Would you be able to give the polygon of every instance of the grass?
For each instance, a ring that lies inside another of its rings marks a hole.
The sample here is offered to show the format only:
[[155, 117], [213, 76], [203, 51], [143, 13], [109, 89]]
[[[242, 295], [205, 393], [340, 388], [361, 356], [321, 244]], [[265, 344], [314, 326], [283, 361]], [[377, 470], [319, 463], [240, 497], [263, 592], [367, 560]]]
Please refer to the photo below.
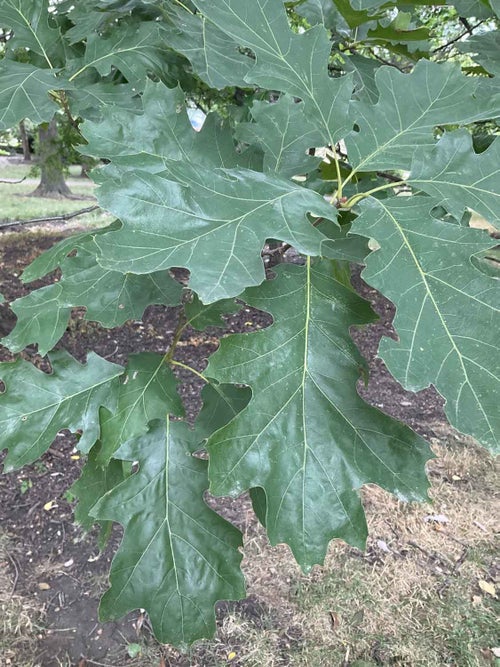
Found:
[[[0, 214], [0, 223], [44, 217], [51, 217], [73, 212], [96, 204], [94, 194], [95, 187], [92, 180], [78, 177], [80, 170], [79, 166], [70, 167], [70, 173], [67, 182], [73, 194], [82, 199], [56, 199], [33, 197], [27, 196], [36, 189], [39, 178], [30, 174], [31, 166], [23, 163], [8, 163], [4, 160], [0, 160], [0, 180], [18, 180], [22, 178], [27, 178], [21, 183], [0, 183], [0, 193], [2, 197], [2, 206]], [[111, 217], [98, 210], [75, 219], [80, 224], [99, 226], [109, 223]]]

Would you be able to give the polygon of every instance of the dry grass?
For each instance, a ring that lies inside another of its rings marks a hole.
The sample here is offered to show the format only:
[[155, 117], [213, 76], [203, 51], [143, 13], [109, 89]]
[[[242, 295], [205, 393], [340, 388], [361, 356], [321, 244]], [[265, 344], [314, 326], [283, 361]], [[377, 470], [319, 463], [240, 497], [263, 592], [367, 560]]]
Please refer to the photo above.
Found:
[[41, 625], [43, 621], [43, 608], [39, 601], [34, 598], [22, 596], [15, 592], [16, 577], [15, 572], [15, 557], [9, 553], [9, 545], [8, 540], [0, 534], [0, 611], [1, 615], [0, 626], [0, 667], [38, 667], [33, 661], [33, 657], [36, 653], [36, 648]]

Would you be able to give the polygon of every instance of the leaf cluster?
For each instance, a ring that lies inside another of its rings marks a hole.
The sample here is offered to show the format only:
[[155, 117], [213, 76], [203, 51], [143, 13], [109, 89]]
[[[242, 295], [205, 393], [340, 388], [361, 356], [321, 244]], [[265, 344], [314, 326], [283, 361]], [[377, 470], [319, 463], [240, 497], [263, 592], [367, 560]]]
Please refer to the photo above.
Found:
[[[192, 0], [59, 2], [49, 6], [48, 0], [0, 0], [0, 26], [8, 36], [0, 69], [0, 130], [26, 117], [35, 123], [48, 122], [58, 109], [82, 135], [81, 152], [102, 164], [94, 173], [100, 206], [117, 217], [110, 226], [71, 236], [35, 260], [22, 275], [27, 284], [59, 268], [62, 278], [11, 303], [18, 324], [2, 343], [16, 354], [34, 342], [51, 363], [47, 374], [21, 359], [0, 365], [3, 447], [7, 449], [6, 472], [41, 457], [61, 428], [80, 433], [78, 448], [89, 458], [73, 491], [79, 502], [75, 517], [86, 528], [99, 521], [106, 533], [112, 520], [124, 525], [124, 538], [111, 567], [110, 586], [101, 603], [101, 617], [109, 620], [137, 607], [146, 608], [158, 639], [182, 646], [214, 632], [214, 602], [243, 597], [240, 532], [208, 506], [205, 493], [235, 497], [247, 491], [272, 544], [287, 542], [304, 571], [323, 561], [329, 542], [336, 537], [363, 548], [367, 531], [359, 490], [372, 482], [408, 501], [426, 498], [425, 464], [431, 454], [428, 444], [408, 427], [362, 401], [355, 387], [366, 366], [350, 337], [350, 329], [373, 322], [376, 315], [350, 284], [350, 262], [363, 265], [362, 278], [396, 304], [396, 340], [384, 338], [378, 352], [395, 378], [408, 390], [434, 385], [444, 398], [449, 422], [495, 452], [499, 442], [498, 273], [480, 261], [493, 242], [486, 232], [468, 226], [471, 211], [498, 228], [500, 207], [498, 119], [500, 115], [498, 24], [500, 6], [496, 0], [447, 4], [361, 0]], [[87, 318], [110, 328], [138, 318], [153, 303], [177, 308], [178, 325], [165, 352], [133, 354], [124, 367], [91, 354], [83, 366], [64, 352], [51, 352], [65, 331], [73, 307], [85, 308]], [[177, 346], [186, 328], [218, 327], [244, 303], [269, 314], [272, 324], [265, 330], [225, 337], [203, 372], [179, 359]], [[179, 368], [203, 382], [202, 409], [193, 425], [188, 423], [176, 388]], [[195, 132], [190, 119], [195, 109], [204, 112], [203, 128]], [[300, 263], [280, 262], [291, 248]]]

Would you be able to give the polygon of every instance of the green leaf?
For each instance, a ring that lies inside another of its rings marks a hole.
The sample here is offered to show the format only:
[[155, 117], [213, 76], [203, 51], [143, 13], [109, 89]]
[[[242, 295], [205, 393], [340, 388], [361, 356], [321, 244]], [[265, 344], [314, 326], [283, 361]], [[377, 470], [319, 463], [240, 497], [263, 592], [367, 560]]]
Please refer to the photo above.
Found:
[[252, 50], [256, 57], [256, 64], [246, 77], [247, 81], [267, 89], [277, 90], [299, 98], [303, 101], [306, 114], [321, 134], [324, 144], [333, 145], [350, 129], [348, 118], [348, 107], [352, 89], [351, 76], [334, 79], [328, 75], [328, 65], [331, 48], [328, 31], [322, 26], [316, 26], [302, 34], [294, 34], [289, 27], [282, 0], [195, 0], [194, 3], [204, 15], [240, 45]]
[[479, 35], [475, 35], [463, 42], [459, 42], [457, 45], [458, 50], [463, 53], [469, 53], [476, 54], [473, 59], [481, 64], [488, 73], [500, 77], [500, 30], [492, 31]]
[[266, 278], [260, 252], [268, 237], [289, 243], [305, 254], [318, 255], [325, 237], [308, 222], [306, 212], [332, 219], [337, 213], [320, 195], [274, 176], [241, 169], [208, 171], [203, 165], [176, 163], [169, 167], [169, 177], [151, 174], [137, 170], [126, 173], [119, 183], [107, 182], [99, 188], [98, 197], [101, 206], [111, 211], [123, 221], [123, 229], [95, 238], [100, 251], [99, 263], [112, 270], [145, 273], [176, 267], [184, 267], [192, 271], [190, 286], [205, 303], [236, 296], [248, 286], [260, 284]]
[[83, 433], [79, 442], [79, 449], [87, 452], [99, 437], [98, 411], [101, 405], [113, 412], [116, 402], [116, 380], [123, 372], [123, 368], [90, 353], [86, 365], [81, 365], [66, 353], [58, 352], [50, 356], [53, 372], [47, 375], [31, 364], [20, 359], [13, 363], [0, 363], [0, 377], [6, 388], [0, 399], [1, 407], [0, 425], [3, 435], [2, 446], [9, 450], [3, 469], [8, 472], [34, 461], [46, 451], [61, 429], [75, 430], [82, 429]]
[[353, 71], [355, 84], [356, 95], [357, 99], [361, 99], [365, 98], [374, 105], [377, 102], [379, 97], [379, 92], [375, 80], [376, 73], [379, 69], [379, 65], [374, 59], [368, 58], [354, 54], [346, 60], [345, 66], [347, 71]]
[[378, 26], [369, 30], [367, 34], [367, 40], [375, 39], [381, 42], [385, 41], [394, 43], [419, 42], [424, 42], [430, 37], [430, 31], [426, 28], [423, 27], [415, 29], [403, 29], [399, 28], [395, 25], [392, 24], [387, 26]]
[[28, 49], [43, 57], [46, 65], [52, 68], [57, 64], [52, 62], [52, 52], [54, 48], [60, 41], [60, 32], [49, 25], [49, 0], [0, 0], [0, 25], [11, 28], [14, 32], [14, 38], [7, 41], [7, 46], [11, 49]]
[[27, 295], [12, 302], [11, 307], [17, 318], [16, 325], [9, 335], [1, 339], [1, 344], [13, 352], [18, 352], [24, 349], [29, 345], [34, 343], [38, 344], [38, 352], [43, 356], [54, 347], [66, 330], [71, 313], [71, 308], [62, 304], [60, 299], [62, 291], [61, 285], [57, 283], [34, 291]]
[[199, 331], [203, 331], [208, 327], [218, 327], [227, 326], [222, 316], [236, 313], [241, 310], [241, 305], [236, 303], [234, 299], [224, 299], [208, 305], [203, 304], [199, 299], [196, 294], [193, 294], [192, 300], [186, 303], [184, 309], [188, 324], [195, 329]]
[[119, 221], [115, 221], [108, 226], [92, 232], [86, 232], [70, 235], [57, 243], [34, 259], [22, 272], [21, 279], [25, 284], [41, 278], [61, 266], [64, 261], [71, 252], [80, 248], [84, 248], [86, 243], [91, 242], [94, 236], [115, 229], [119, 229], [120, 225]]
[[198, 14], [193, 15], [173, 5], [167, 9], [170, 26], [166, 24], [162, 29], [166, 41], [170, 47], [183, 54], [191, 63], [196, 74], [212, 88], [222, 89], [228, 86], [234, 86], [247, 87], [245, 77], [253, 66], [253, 60], [239, 51], [237, 44], [215, 25]]
[[[90, 530], [95, 523], [95, 519], [90, 515], [90, 511], [99, 499], [125, 479], [124, 463], [113, 459], [104, 467], [99, 464], [96, 459], [100, 448], [100, 443], [96, 443], [90, 451], [86, 462], [79, 478], [70, 488], [71, 493], [79, 500], [74, 512], [75, 521], [85, 530]], [[111, 528], [111, 522], [100, 522], [101, 534], [105, 539]]]
[[232, 167], [242, 163], [241, 157], [236, 152], [231, 132], [224, 124], [217, 120], [215, 114], [209, 114], [201, 132], [195, 132], [189, 120], [185, 106], [185, 95], [180, 88], [169, 89], [164, 85], [148, 81], [142, 98], [143, 113], [139, 114], [124, 110], [109, 108], [104, 109], [102, 122], [86, 122], [83, 127], [83, 134], [88, 143], [85, 147], [85, 154], [110, 160], [116, 165], [143, 169], [147, 168], [157, 172], [165, 171], [165, 161], [187, 160], [194, 159], [198, 163]]
[[252, 394], [249, 387], [237, 387], [231, 384], [225, 384], [209, 383], [202, 389], [201, 396], [203, 403], [203, 407], [196, 419], [194, 426], [194, 439], [199, 443], [206, 439], [229, 422], [248, 405]]
[[79, 4], [75, 5], [67, 12], [66, 16], [74, 25], [63, 33], [66, 41], [70, 44], [77, 44], [78, 42], [85, 41], [90, 34], [95, 33], [102, 33], [106, 31], [106, 27], [117, 17], [114, 12], [103, 11], [102, 8], [97, 9], [95, 2], [93, 7], [89, 6], [88, 0], [85, 5]]
[[[111, 106], [116, 107], [136, 114], [140, 108], [140, 98], [133, 86], [129, 84], [118, 84], [102, 82], [97, 82], [83, 83], [82, 79], [79, 79], [77, 88], [68, 92], [68, 100], [72, 114], [81, 116], [86, 119], [96, 121], [100, 120], [106, 107]], [[79, 146], [80, 152], [86, 155], [86, 146]]]
[[283, 95], [277, 102], [273, 103], [255, 101], [251, 109], [254, 123], [241, 123], [237, 128], [235, 137], [245, 143], [259, 147], [264, 152], [264, 170], [278, 173], [285, 177], [290, 177], [311, 171], [318, 166], [318, 159], [307, 154], [307, 150], [322, 145], [322, 135], [304, 113], [304, 106], [303, 102], [296, 103], [289, 95]]
[[[63, 275], [58, 283], [36, 290], [12, 303], [11, 307], [18, 319], [15, 328], [1, 343], [16, 353], [32, 343], [37, 343], [39, 354], [44, 355], [53, 348], [66, 330], [72, 307], [86, 307], [85, 319], [96, 321], [108, 328], [120, 326], [130, 319], [140, 319], [147, 306], [157, 304], [174, 306], [181, 303], [182, 286], [165, 271], [140, 276], [129, 273], [122, 273], [103, 269], [97, 262], [94, 254], [88, 251], [89, 244], [80, 242], [78, 255], [60, 260]], [[65, 249], [74, 246], [74, 242], [65, 245]]]
[[[473, 17], [479, 19], [486, 19], [493, 16], [492, 8], [494, 8], [495, 0], [476, 0], [453, 0], [453, 2], [446, 2], [454, 6], [459, 16], [468, 17]], [[497, 6], [497, 12], [498, 10], [498, 4]]]
[[348, 333], [350, 326], [373, 320], [372, 310], [351, 288], [336, 278], [335, 265], [326, 259], [310, 265], [310, 259], [306, 267], [285, 266], [277, 268], [278, 278], [246, 292], [243, 297], [247, 304], [272, 313], [275, 324], [260, 333], [230, 336], [222, 341], [220, 348], [210, 360], [206, 375], [222, 381], [250, 385], [253, 395], [248, 407], [209, 440], [211, 491], [218, 495], [237, 495], [252, 487], [264, 488], [267, 499], [266, 527], [271, 543], [287, 542], [304, 571], [323, 561], [329, 541], [336, 536], [362, 548], [367, 535], [362, 506], [357, 491], [365, 483], [374, 482], [406, 499], [424, 498], [427, 486], [423, 468], [429, 453], [428, 445], [408, 428], [364, 403], [355, 390], [361, 359]]
[[131, 355], [117, 395], [117, 405], [113, 413], [101, 411], [101, 447], [95, 460], [100, 464], [107, 464], [118, 448], [128, 440], [142, 435], [147, 432], [150, 421], [164, 418], [167, 412], [180, 416], [185, 413], [177, 389], [177, 382], [171, 370], [166, 364], [163, 355], [147, 352], [135, 355]]
[[182, 286], [165, 271], [140, 276], [129, 273], [125, 274], [106, 270], [97, 264], [94, 254], [80, 252], [77, 257], [67, 259], [63, 265], [63, 277], [60, 283], [62, 290], [59, 302], [76, 306], [83, 306], [87, 309], [86, 319], [97, 321], [109, 328], [119, 326], [129, 319], [140, 319], [147, 306], [154, 304], [173, 306], [181, 303]]
[[364, 24], [374, 19], [378, 18], [379, 14], [372, 15], [365, 11], [359, 11], [353, 8], [349, 0], [335, 0], [335, 4], [348, 24], [351, 29], [355, 29]]
[[416, 152], [412, 166], [409, 181], [429, 194], [456, 218], [460, 219], [467, 208], [472, 209], [483, 216], [494, 226], [500, 226], [500, 138], [496, 138], [487, 150], [479, 154], [474, 153], [472, 136], [465, 129], [445, 134], [433, 148], [429, 148]]
[[0, 65], [0, 131], [15, 127], [22, 119], [27, 118], [37, 125], [41, 123], [50, 121], [59, 107], [48, 95], [51, 91], [67, 87], [65, 81], [58, 78], [54, 70], [40, 69], [30, 64], [20, 63], [4, 58]]
[[411, 2], [398, 2], [395, 0], [350, 0], [352, 7], [357, 11], [361, 11], [379, 9], [390, 9], [393, 5], [399, 6], [397, 10], [401, 11], [401, 6], [406, 7], [436, 5], [436, 3], [431, 0], [414, 0]]
[[119, 521], [125, 528], [123, 541], [113, 561], [110, 576], [111, 587], [101, 600], [100, 617], [104, 620], [116, 618], [137, 607], [147, 609], [156, 636], [160, 642], [183, 646], [199, 638], [211, 636], [215, 630], [214, 603], [221, 599], [238, 599], [244, 596], [244, 582], [239, 567], [242, 556], [238, 549], [242, 546], [241, 533], [206, 506], [203, 496], [208, 484], [206, 461], [193, 457], [193, 438], [185, 423], [162, 421], [154, 421], [150, 431], [139, 439], [129, 440], [115, 455], [124, 461], [139, 461], [139, 471], [102, 498], [92, 510], [96, 518]]
[[306, 19], [311, 26], [318, 25], [322, 25], [327, 28], [333, 30], [338, 30], [346, 31], [350, 28], [347, 23], [343, 18], [341, 13], [335, 5], [340, 3], [335, 3], [331, 0], [305, 0], [293, 8], [295, 12]]
[[500, 294], [497, 281], [487, 276], [472, 265], [471, 257], [489, 247], [492, 241], [483, 232], [432, 218], [430, 211], [434, 204], [430, 198], [418, 197], [363, 201], [361, 215], [353, 224], [353, 231], [374, 238], [381, 248], [367, 257], [362, 278], [394, 302], [397, 309], [394, 325], [399, 336], [399, 341], [383, 339], [379, 352], [391, 372], [404, 387], [416, 391], [433, 383], [446, 400], [445, 411], [451, 423], [462, 432], [469, 433], [485, 446], [497, 451], [500, 420], [498, 408], [499, 375], [498, 338]]
[[500, 116], [500, 91], [480, 77], [465, 77], [457, 65], [446, 63], [437, 63], [421, 60], [410, 74], [403, 74], [393, 67], [380, 67], [375, 76], [376, 84], [380, 92], [379, 101], [374, 105], [365, 100], [353, 101], [353, 120], [357, 123], [359, 131], [351, 134], [346, 140], [350, 161], [358, 171], [409, 169], [413, 157], [421, 147], [434, 145], [433, 131], [436, 125], [465, 124]]
[[99, 33], [91, 33], [86, 40], [86, 48], [84, 57], [79, 61], [74, 61], [74, 71], [69, 80], [76, 79], [80, 74], [90, 68], [94, 68], [102, 77], [110, 74], [113, 69], [119, 70], [130, 84], [142, 89], [150, 72], [161, 77], [165, 68], [165, 62], [161, 52], [161, 46], [162, 42], [158, 24], [154, 22], [143, 22], [138, 25], [117, 27], [111, 32], [111, 36], [105, 39]]

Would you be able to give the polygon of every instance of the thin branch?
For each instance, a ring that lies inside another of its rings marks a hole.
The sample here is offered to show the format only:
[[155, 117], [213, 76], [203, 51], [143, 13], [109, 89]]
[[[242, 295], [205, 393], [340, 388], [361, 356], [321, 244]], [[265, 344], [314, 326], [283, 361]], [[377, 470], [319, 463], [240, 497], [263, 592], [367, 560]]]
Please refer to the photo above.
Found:
[[460, 16], [459, 19], [460, 23], [464, 26], [469, 34], [472, 35], [473, 31], [473, 29], [470, 24], [467, 18]]
[[99, 209], [99, 206], [95, 205], [90, 207], [89, 207], [65, 214], [59, 216], [36, 218], [26, 220], [10, 221], [0, 223], [0, 227], [4, 227], [22, 225], [34, 224], [44, 222], [53, 222], [66, 221], [78, 216], [86, 214]]
[[472, 35], [474, 30], [475, 30], [480, 26], [486, 22], [486, 20], [480, 20], [477, 24], [473, 26], [469, 26], [468, 29], [463, 32], [456, 37], [449, 41], [445, 44], [441, 46], [434, 49], [431, 53], [436, 53], [446, 49], [450, 46], [459, 41], [464, 37], [468, 35]]
[[398, 69], [401, 73], [405, 73], [408, 67], [401, 66], [384, 58], [375, 52], [373, 48], [368, 48], [368, 52], [378, 61], [388, 66]]
[[390, 183], [379, 186], [367, 191], [353, 195], [345, 204], [345, 208], [351, 208], [365, 198], [372, 195], [376, 193], [390, 188], [394, 188], [398, 186], [402, 186], [406, 185], [406, 181], [400, 181], [396, 183]]
[[398, 183], [398, 185], [401, 181], [401, 178], [395, 175], [391, 174], [387, 172], [377, 171], [376, 174], [379, 177], [390, 181], [394, 183]]

